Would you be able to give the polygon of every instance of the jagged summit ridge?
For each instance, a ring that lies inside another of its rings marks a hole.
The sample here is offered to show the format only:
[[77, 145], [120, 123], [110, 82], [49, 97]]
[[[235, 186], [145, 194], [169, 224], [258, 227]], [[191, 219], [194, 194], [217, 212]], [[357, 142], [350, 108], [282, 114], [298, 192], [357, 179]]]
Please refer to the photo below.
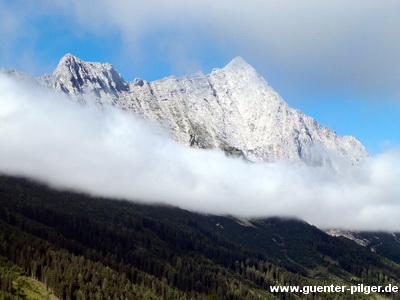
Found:
[[96, 97], [101, 98], [103, 103], [112, 103], [113, 99], [118, 97], [119, 93], [127, 90], [127, 85], [121, 75], [116, 72], [112, 65], [107, 63], [103, 64], [95, 62], [86, 62], [70, 54], [66, 54], [60, 61], [57, 67], [53, 73], [50, 81], [53, 88], [81, 99], [81, 94], [88, 92], [93, 93]]
[[290, 107], [257, 71], [241, 57], [236, 57], [223, 68], [214, 70], [206, 75], [200, 72], [190, 76], [178, 77], [172, 76], [151, 82], [139, 79], [126, 83], [110, 64], [86, 62], [68, 53], [61, 60], [53, 74], [41, 79], [43, 84], [67, 94], [80, 101], [87, 101], [83, 94], [90, 94], [96, 103], [103, 105], [112, 105], [134, 113], [152, 122], [169, 126], [175, 140], [184, 145], [197, 148], [221, 149], [230, 155], [241, 156], [250, 161], [267, 161], [284, 160], [294, 162], [302, 161], [312, 165], [332, 164], [332, 157], [355, 164], [367, 155], [365, 148], [353, 137], [341, 137], [331, 130], [318, 124], [314, 119]]

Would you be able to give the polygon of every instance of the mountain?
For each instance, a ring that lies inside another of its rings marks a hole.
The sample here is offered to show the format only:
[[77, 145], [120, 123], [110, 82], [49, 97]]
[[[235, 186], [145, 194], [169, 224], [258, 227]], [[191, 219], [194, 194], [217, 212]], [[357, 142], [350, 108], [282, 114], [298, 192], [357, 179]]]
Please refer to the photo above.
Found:
[[0, 176], [0, 299], [48, 299], [43, 296], [34, 298], [24, 293], [32, 291], [24, 286], [30, 282], [42, 282], [50, 293], [59, 299], [272, 299], [400, 299], [399, 293], [328, 293], [324, 292], [305, 294], [295, 291], [272, 293], [270, 288], [278, 285], [291, 286], [389, 286], [400, 286], [400, 269], [399, 265], [349, 240], [330, 236], [317, 228], [299, 220], [275, 218], [243, 220], [227, 216], [203, 215], [168, 206], [148, 206], [110, 199], [94, 198], [81, 194], [58, 191], [24, 179]]
[[400, 264], [400, 232], [383, 232], [351, 231], [345, 230], [331, 229], [326, 231], [326, 233], [332, 236], [337, 237], [342, 237], [353, 241], [360, 245], [365, 247], [371, 251], [379, 254], [399, 264]]
[[[148, 206], [110, 199], [95, 198], [82, 194], [58, 191], [25, 179], [0, 176], [0, 299], [48, 299], [53, 296], [62, 299], [378, 299], [386, 298], [400, 299], [398, 293], [376, 293], [351, 295], [348, 290], [342, 293], [311, 293], [307, 295], [295, 291], [272, 293], [270, 289], [277, 286], [400, 286], [398, 234], [373, 233], [347, 234], [351, 238], [366, 242], [362, 246], [344, 237], [334, 237], [301, 220], [276, 218], [242, 219], [230, 216], [203, 215], [168, 206]], [[71, 55], [65, 55], [53, 73], [37, 78], [7, 68], [0, 71], [21, 80], [28, 80], [68, 95], [73, 99], [83, 103], [91, 101], [101, 106], [113, 106], [130, 112], [157, 124], [168, 126], [177, 141], [190, 147], [223, 149], [227, 154], [241, 157], [252, 162], [282, 160], [319, 165], [331, 164], [335, 166], [343, 160], [354, 165], [367, 155], [363, 146], [353, 137], [340, 137], [330, 129], [320, 126], [315, 120], [288, 106], [284, 101], [253, 68], [240, 58], [235, 59], [222, 69], [215, 69], [208, 76], [200, 73], [180, 78], [170, 77], [152, 82], [139, 79], [126, 83], [110, 64], [92, 63], [85, 62]]]
[[86, 63], [70, 54], [66, 54], [60, 61], [56, 69], [52, 75], [45, 75], [42, 79], [48, 82], [46, 83], [55, 89], [74, 96], [79, 99], [83, 99], [81, 96], [85, 93], [91, 93], [97, 98], [101, 99], [100, 103], [105, 104], [112, 103], [113, 99], [117, 99], [120, 92], [128, 90], [128, 86], [119, 74], [114, 69], [110, 64], [90, 63]]
[[111, 105], [131, 112], [154, 123], [169, 127], [175, 140], [184, 145], [197, 148], [223, 149], [229, 155], [240, 156], [251, 162], [283, 160], [293, 162], [302, 161], [312, 165], [339, 164], [344, 161], [356, 164], [368, 155], [362, 144], [352, 136], [340, 136], [330, 129], [319, 124], [312, 118], [289, 106], [269, 84], [247, 63], [238, 56], [222, 69], [214, 69], [208, 76], [200, 72], [193, 75], [178, 78], [173, 76], [151, 82], [139, 79], [126, 83], [110, 64], [85, 62], [68, 53], [60, 61], [53, 74], [47, 74], [38, 80], [41, 84], [66, 94], [81, 102], [92, 101], [100, 105]]

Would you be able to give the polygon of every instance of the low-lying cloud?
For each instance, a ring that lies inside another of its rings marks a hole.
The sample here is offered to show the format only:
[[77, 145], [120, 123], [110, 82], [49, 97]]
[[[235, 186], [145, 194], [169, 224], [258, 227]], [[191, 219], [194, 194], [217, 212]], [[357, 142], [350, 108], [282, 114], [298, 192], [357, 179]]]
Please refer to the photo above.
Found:
[[144, 121], [129, 113], [113, 109], [101, 110], [95, 107], [78, 105], [62, 95], [0, 75], [0, 173], [24, 176], [36, 179], [58, 188], [80, 191], [99, 196], [120, 198], [147, 203], [164, 203], [195, 211], [219, 214], [229, 214], [246, 217], [285, 216], [301, 218], [320, 227], [374, 230], [400, 230], [399, 216], [400, 210], [400, 151], [394, 151], [366, 159], [362, 165], [345, 169], [337, 173], [328, 168], [300, 165], [294, 166], [284, 162], [249, 164], [239, 159], [228, 158], [221, 151], [188, 149], [176, 143], [165, 133], [157, 133]]

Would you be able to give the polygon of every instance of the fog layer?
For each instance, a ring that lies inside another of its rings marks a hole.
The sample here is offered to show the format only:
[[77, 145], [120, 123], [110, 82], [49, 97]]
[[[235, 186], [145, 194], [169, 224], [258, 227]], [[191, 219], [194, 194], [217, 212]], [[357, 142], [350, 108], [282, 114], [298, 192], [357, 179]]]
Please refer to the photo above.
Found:
[[79, 105], [59, 94], [0, 75], [0, 173], [23, 176], [36, 179], [58, 188], [85, 192], [93, 195], [118, 198], [148, 203], [164, 203], [199, 212], [219, 214], [229, 214], [246, 217], [286, 216], [297, 217], [320, 227], [373, 230], [400, 230], [399, 214], [400, 202], [400, 151], [393, 151], [366, 159], [361, 165], [349, 167], [336, 172], [329, 168], [300, 165], [291, 165], [285, 162], [249, 164], [240, 159], [227, 158], [221, 151], [189, 149], [177, 144], [165, 133], [157, 133], [142, 120], [136, 118], [133, 114], [112, 109], [101, 110], [95, 107]]

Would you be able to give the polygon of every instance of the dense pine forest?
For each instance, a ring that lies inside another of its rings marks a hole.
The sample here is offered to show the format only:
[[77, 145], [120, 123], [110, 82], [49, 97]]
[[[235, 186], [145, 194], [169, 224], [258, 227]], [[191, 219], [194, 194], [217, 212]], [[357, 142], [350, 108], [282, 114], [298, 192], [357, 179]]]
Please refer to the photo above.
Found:
[[369, 294], [311, 293], [307, 295], [292, 293], [270, 293], [269, 287], [277, 285], [356, 285], [362, 283], [366, 285], [400, 285], [400, 266], [394, 262], [400, 258], [392, 250], [386, 258], [347, 239], [331, 237], [315, 227], [301, 221], [276, 218], [260, 219], [247, 221], [228, 216], [201, 215], [169, 206], [147, 206], [124, 201], [90, 197], [82, 194], [58, 191], [22, 178], [0, 177], [0, 299], [270, 299], [400, 299], [400, 294]]

